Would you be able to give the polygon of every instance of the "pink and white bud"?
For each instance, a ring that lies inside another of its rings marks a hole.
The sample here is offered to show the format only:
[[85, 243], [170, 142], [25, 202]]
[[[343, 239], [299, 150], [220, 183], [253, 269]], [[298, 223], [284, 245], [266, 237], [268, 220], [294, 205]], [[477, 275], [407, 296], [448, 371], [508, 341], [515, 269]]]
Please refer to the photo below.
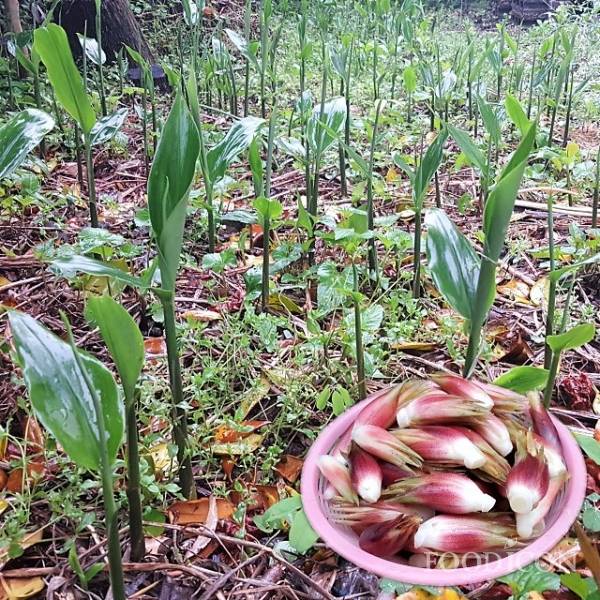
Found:
[[434, 391], [441, 391], [438, 385], [429, 379], [409, 379], [402, 384], [398, 398], [397, 408], [399, 408], [405, 404]]
[[372, 425], [361, 425], [359, 424], [352, 429], [352, 440], [365, 451], [374, 456], [380, 459], [405, 469], [410, 469], [410, 466], [420, 467], [422, 461], [420, 456], [385, 429]]
[[488, 413], [470, 421], [469, 426], [487, 442], [502, 456], [506, 456], [512, 452], [513, 446], [508, 429], [502, 420], [492, 413]]
[[567, 479], [566, 473], [562, 473], [557, 477], [551, 479], [546, 493], [534, 509], [527, 513], [516, 514], [516, 522], [518, 535], [523, 538], [527, 539], [532, 537], [533, 535], [542, 533], [539, 526], [543, 526], [543, 521], [553, 505], [556, 498], [563, 488], [564, 484]]
[[380, 466], [382, 473], [382, 481], [384, 488], [396, 482], [406, 478], [414, 477], [415, 475], [414, 471], [409, 470], [387, 462], [381, 461]]
[[467, 427], [459, 427], [460, 431], [474, 444], [475, 444], [485, 457], [485, 463], [479, 469], [479, 476], [483, 479], [490, 480], [495, 483], [500, 484], [505, 484], [509, 472], [511, 467], [507, 460], [498, 453], [488, 442], [484, 440], [482, 436]]
[[462, 473], [435, 472], [417, 477], [400, 481], [387, 488], [382, 495], [386, 497], [391, 497], [400, 502], [409, 504], [413, 503], [425, 505], [437, 511], [455, 514], [465, 514], [477, 512], [487, 512], [491, 510], [496, 502], [494, 497], [486, 493], [474, 482]]
[[508, 476], [505, 489], [507, 498], [513, 511], [517, 513], [527, 513], [533, 510], [548, 491], [550, 477], [548, 465], [545, 458], [543, 447], [536, 442], [531, 435], [527, 435], [525, 439], [518, 445], [515, 463]]
[[[386, 388], [375, 393], [369, 396], [370, 401], [360, 413], [356, 419], [355, 424], [361, 424], [372, 425], [387, 429], [394, 423], [397, 410], [399, 394], [403, 384], [399, 384], [390, 388]], [[352, 435], [352, 427], [350, 427], [339, 440], [331, 454], [337, 457], [347, 455], [350, 450]]]
[[493, 400], [493, 412], [510, 415], [521, 414], [525, 414], [527, 407], [527, 401], [524, 396], [513, 391], [496, 385], [477, 381], [472, 381], [473, 384], [481, 388]]
[[364, 501], [371, 502], [376, 502], [380, 499], [383, 477], [381, 467], [375, 458], [354, 444], [351, 449], [349, 457], [351, 481], [353, 488]]
[[563, 460], [562, 452], [556, 450], [553, 445], [534, 432], [533, 439], [544, 448], [544, 455], [548, 465], [549, 475], [551, 478], [560, 476], [561, 474], [566, 473], [566, 466]]
[[562, 445], [556, 428], [548, 412], [544, 406], [541, 400], [540, 394], [533, 392], [528, 394], [529, 406], [529, 411], [533, 426], [534, 432], [543, 438], [545, 442], [545, 446], [550, 446], [560, 454], [562, 451]]
[[481, 415], [489, 411], [488, 406], [475, 402], [466, 400], [458, 396], [449, 395], [442, 391], [433, 391], [425, 395], [417, 398], [399, 408], [396, 417], [397, 424], [401, 428], [418, 425], [437, 424], [447, 422], [455, 422], [462, 419]]
[[486, 458], [476, 445], [472, 443], [468, 437], [457, 428], [446, 426], [424, 426], [416, 429], [400, 429], [393, 432], [395, 436], [419, 454], [424, 460], [447, 465], [462, 465], [470, 469], [480, 468], [486, 462]]
[[368, 526], [380, 523], [389, 522], [403, 515], [414, 516], [422, 520], [432, 517], [434, 513], [430, 508], [414, 505], [410, 505], [391, 502], [379, 502], [367, 504], [363, 503], [357, 506], [343, 501], [336, 501], [331, 504], [331, 516], [334, 522], [352, 527], [356, 531], [360, 533]]
[[420, 521], [417, 517], [404, 515], [398, 517], [394, 520], [369, 526], [360, 534], [358, 542], [361, 549], [376, 556], [383, 557], [393, 556], [402, 550], [418, 528]]
[[324, 455], [319, 458], [317, 465], [320, 471], [323, 476], [339, 494], [343, 498], [349, 502], [358, 504], [358, 498], [352, 486], [349, 469], [331, 455]]
[[458, 553], [477, 552], [483, 552], [506, 549], [518, 544], [516, 528], [512, 516], [501, 513], [495, 513], [491, 515], [469, 516], [438, 515], [421, 524], [414, 536], [414, 544], [416, 548], [426, 548], [433, 551]]
[[471, 382], [471, 381], [457, 375], [441, 373], [430, 376], [432, 380], [437, 383], [442, 390], [451, 395], [460, 397], [468, 401], [479, 405], [490, 411], [493, 406], [493, 402], [490, 396], [480, 387]]

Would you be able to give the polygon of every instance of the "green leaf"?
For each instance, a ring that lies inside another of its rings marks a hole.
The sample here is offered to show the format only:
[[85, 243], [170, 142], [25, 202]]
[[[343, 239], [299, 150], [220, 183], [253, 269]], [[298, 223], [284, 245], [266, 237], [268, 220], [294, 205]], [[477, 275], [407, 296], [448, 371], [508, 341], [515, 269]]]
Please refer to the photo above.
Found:
[[261, 196], [254, 201], [253, 205], [258, 215], [258, 220], [261, 225], [264, 225], [267, 220], [271, 221], [280, 217], [283, 211], [283, 207], [280, 201], [276, 199], [269, 199]]
[[[82, 467], [98, 471], [101, 466], [101, 451], [94, 403], [71, 346], [57, 337], [30, 316], [17, 312], [10, 312], [9, 318], [17, 352], [33, 408], [41, 423], [49, 430], [73, 461]], [[100, 398], [107, 439], [109, 459], [114, 462], [121, 444], [124, 430], [123, 408], [114, 379], [109, 370], [96, 359], [80, 352], [82, 362]]]
[[264, 125], [265, 120], [250, 116], [236, 121], [222, 140], [207, 152], [206, 158], [208, 171], [207, 175], [210, 184], [213, 184], [223, 177], [227, 169], [240, 153], [248, 148], [259, 130]]
[[582, 516], [582, 521], [585, 528], [594, 533], [600, 532], [600, 511], [595, 507], [589, 507], [584, 510]]
[[580, 434], [574, 433], [575, 438], [580, 446], [588, 456], [590, 458], [597, 464], [600, 465], [600, 443], [592, 437], [587, 436]]
[[324, 153], [331, 145], [342, 131], [346, 120], [346, 104], [344, 98], [338, 97], [325, 102], [322, 115], [320, 105], [315, 106], [306, 126], [306, 133], [308, 142], [313, 153], [320, 155]]
[[259, 145], [255, 137], [249, 147], [249, 161], [252, 177], [256, 197], [262, 196], [263, 192], [264, 178], [263, 165], [259, 149]]
[[407, 93], [411, 94], [415, 92], [417, 87], [417, 74], [415, 69], [410, 65], [404, 69], [403, 74], [403, 82], [405, 89]]
[[82, 78], [74, 62], [64, 29], [58, 25], [52, 23], [44, 27], [37, 28], [34, 33], [34, 46], [47, 70], [49, 79], [54, 89], [57, 99], [71, 116], [79, 125], [86, 136], [90, 133], [96, 120], [96, 116], [91, 104], [89, 96], [86, 94]]
[[199, 21], [200, 17], [200, 12], [196, 3], [195, 0], [182, 0], [182, 3], [184, 11], [184, 18], [185, 22], [188, 27], [193, 27], [197, 25]]
[[511, 369], [497, 378], [494, 382], [494, 384], [514, 391], [518, 393], [524, 394], [531, 391], [543, 389], [546, 385], [548, 378], [548, 370], [542, 368], [530, 366], [519, 366]]
[[38, 145], [43, 138], [54, 126], [54, 119], [45, 112], [35, 109], [26, 109], [15, 116], [0, 128], [0, 179], [6, 177], [23, 162], [30, 151]]
[[595, 326], [590, 323], [585, 323], [574, 327], [571, 329], [561, 334], [557, 335], [547, 336], [546, 342], [554, 353], [577, 348], [593, 340], [595, 333]]
[[90, 133], [92, 145], [100, 145], [112, 139], [121, 128], [127, 116], [128, 112], [127, 108], [121, 108], [111, 114], [97, 120]]
[[103, 50], [99, 46], [97, 40], [93, 38], [86, 37], [79, 33], [77, 35], [81, 47], [85, 52], [87, 59], [96, 65], [104, 64], [106, 61], [106, 56]]
[[518, 99], [508, 93], [505, 100], [505, 107], [508, 115], [511, 120], [520, 131], [521, 135], [525, 135], [531, 126], [531, 122]]
[[85, 256], [77, 255], [57, 258], [51, 261], [50, 266], [56, 271], [66, 278], [74, 278], [79, 271], [90, 275], [110, 277], [127, 285], [137, 288], [144, 289], [149, 287], [143, 279], [108, 264]]
[[551, 281], [557, 281], [563, 277], [566, 274], [572, 271], [577, 270], [582, 267], [589, 264], [594, 264], [600, 262], [600, 252], [588, 258], [555, 270], [550, 272], [549, 277]]
[[476, 295], [476, 288], [480, 261], [468, 239], [462, 234], [450, 220], [443, 210], [437, 209], [431, 209], [426, 214], [425, 223], [427, 227], [426, 247], [429, 270], [437, 288], [443, 295], [452, 308], [467, 319], [471, 319], [471, 311]]
[[143, 366], [144, 358], [144, 346], [143, 337], [136, 323], [124, 307], [109, 296], [91, 297], [86, 304], [86, 317], [99, 328], [103, 339], [107, 346], [119, 373], [127, 401], [133, 399], [135, 388]]
[[309, 550], [315, 544], [319, 537], [310, 524], [303, 509], [301, 509], [295, 513], [291, 523], [289, 534], [289, 541], [292, 546], [298, 553], [303, 554]]
[[479, 110], [486, 129], [486, 130], [495, 144], [499, 143], [501, 136], [501, 130], [499, 121], [495, 113], [489, 104], [481, 96], [477, 95], [476, 98]]
[[448, 131], [444, 128], [428, 148], [418, 166], [415, 172], [413, 184], [413, 199], [416, 211], [420, 211], [430, 183], [435, 173], [441, 164], [443, 157], [443, 147], [448, 136]]
[[290, 524], [293, 520], [295, 513], [302, 509], [302, 504], [300, 495], [295, 495], [279, 501], [268, 509], [261, 515], [256, 516], [254, 520], [257, 526], [263, 531], [269, 533], [276, 529], [281, 529], [285, 527], [286, 523]]
[[182, 96], [179, 92], [163, 128], [148, 180], [148, 200], [151, 223], [157, 240], [162, 287], [166, 290], [173, 290], [179, 265], [188, 196], [194, 177], [200, 145], [198, 131]]
[[526, 567], [503, 577], [498, 578], [498, 581], [508, 584], [511, 588], [516, 600], [520, 600], [525, 597], [530, 592], [541, 592], [560, 589], [560, 577], [556, 574], [540, 568], [536, 562]]
[[464, 153], [471, 165], [475, 166], [480, 171], [483, 176], [487, 178], [489, 171], [488, 162], [486, 157], [484, 154], [471, 139], [467, 132], [448, 124], [447, 127], [449, 133], [461, 150]]
[[572, 572], [561, 575], [561, 583], [566, 587], [573, 592], [583, 600], [587, 600], [589, 596], [595, 592], [598, 588], [596, 583], [593, 578], [584, 578], [578, 573]]

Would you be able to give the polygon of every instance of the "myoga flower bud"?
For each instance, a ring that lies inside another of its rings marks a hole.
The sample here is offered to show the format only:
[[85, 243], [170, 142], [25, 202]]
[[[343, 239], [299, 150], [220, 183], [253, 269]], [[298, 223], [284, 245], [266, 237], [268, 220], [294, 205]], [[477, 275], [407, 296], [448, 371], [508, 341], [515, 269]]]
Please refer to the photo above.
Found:
[[466, 476], [458, 473], [435, 472], [395, 483], [384, 491], [384, 497], [392, 497], [399, 502], [422, 504], [438, 511], [454, 514], [466, 514], [476, 512], [489, 512], [495, 504], [495, 499], [490, 495], [483, 492], [478, 485]]
[[555, 500], [562, 489], [567, 478], [566, 473], [562, 473], [557, 477], [551, 479], [547, 491], [545, 495], [534, 509], [527, 513], [516, 514], [516, 519], [517, 531], [520, 537], [527, 539], [533, 536], [538, 525], [542, 524], [545, 517], [550, 510]]
[[508, 476], [506, 484], [506, 494], [512, 510], [516, 513], [527, 513], [533, 510], [544, 496], [548, 490], [550, 475], [543, 448], [533, 438], [529, 433], [525, 439], [518, 445], [515, 463]]
[[383, 477], [381, 467], [375, 458], [354, 444], [349, 455], [351, 482], [353, 487], [361, 498], [368, 502], [377, 502], [381, 494], [382, 482]]
[[439, 385], [428, 379], [424, 380], [420, 379], [412, 379], [406, 381], [402, 384], [398, 398], [397, 409], [419, 397], [434, 391], [440, 391]]
[[352, 527], [356, 531], [360, 532], [370, 525], [392, 521], [398, 517], [404, 515], [408, 515], [417, 517], [421, 520], [433, 517], [433, 511], [425, 507], [383, 501], [367, 504], [361, 504], [358, 506], [342, 501], [335, 501], [331, 506], [331, 516], [334, 522]]
[[400, 467], [384, 461], [380, 461], [380, 466], [382, 473], [382, 484], [386, 487], [397, 481], [414, 476], [415, 473], [405, 468]]
[[486, 405], [473, 401], [469, 401], [457, 396], [449, 395], [441, 391], [433, 391], [410, 402], [400, 407], [395, 418], [400, 428], [418, 425], [435, 424], [446, 422], [455, 422], [459, 420], [484, 414], [489, 410]]
[[473, 381], [472, 383], [482, 389], [493, 400], [493, 412], [514, 416], [522, 414], [526, 412], [527, 405], [527, 401], [524, 396], [506, 388], [483, 382]]
[[343, 498], [349, 502], [358, 504], [358, 498], [352, 487], [349, 469], [341, 463], [335, 457], [328, 455], [322, 455], [318, 461], [318, 466], [323, 476], [340, 495]]
[[495, 483], [504, 484], [510, 471], [510, 466], [507, 460], [497, 452], [477, 433], [467, 427], [459, 427], [460, 431], [474, 444], [475, 444], [485, 457], [485, 463], [479, 469], [479, 476], [483, 479], [490, 480]]
[[[372, 425], [387, 429], [394, 423], [398, 404], [398, 398], [402, 385], [402, 383], [391, 388], [387, 388], [375, 393], [370, 396], [371, 401], [367, 403], [356, 419], [355, 424], [361, 424]], [[336, 445], [331, 454], [337, 457], [347, 455], [350, 449], [352, 437], [352, 428], [349, 428]]]
[[482, 552], [505, 549], [514, 546], [518, 543], [516, 530], [513, 518], [505, 513], [495, 513], [491, 515], [469, 516], [438, 515], [421, 524], [414, 536], [414, 544], [416, 548], [424, 548], [440, 552], [466, 553], [471, 552]]
[[414, 450], [425, 460], [441, 464], [454, 465], [463, 465], [470, 469], [480, 468], [486, 461], [486, 456], [457, 428], [445, 426], [425, 426], [417, 429], [400, 429], [393, 432], [395, 436]]
[[489, 395], [480, 387], [468, 380], [457, 375], [441, 373], [432, 375], [431, 379], [437, 383], [442, 390], [451, 395], [456, 396], [473, 403], [478, 404], [487, 409], [491, 410], [493, 406], [493, 402]]
[[357, 425], [352, 431], [352, 440], [365, 451], [378, 458], [402, 468], [410, 469], [410, 466], [420, 467], [422, 461], [420, 456], [389, 432], [383, 428], [371, 425]]
[[542, 437], [535, 433], [533, 433], [533, 439], [544, 448], [544, 455], [547, 463], [550, 477], [556, 477], [566, 472], [566, 467], [562, 457], [562, 453], [556, 449]]
[[413, 536], [419, 525], [420, 521], [417, 517], [402, 515], [391, 521], [372, 525], [368, 527], [360, 534], [358, 542], [361, 549], [376, 556], [383, 557], [387, 557], [396, 554], [402, 550], [411, 536]]
[[502, 420], [492, 413], [488, 413], [469, 421], [468, 425], [496, 450], [502, 456], [507, 456], [513, 450], [513, 446], [508, 429]]
[[545, 440], [545, 445], [549, 445], [557, 452], [562, 452], [562, 447], [557, 430], [548, 412], [541, 401], [540, 394], [533, 392], [528, 394], [530, 416], [533, 424], [534, 431]]

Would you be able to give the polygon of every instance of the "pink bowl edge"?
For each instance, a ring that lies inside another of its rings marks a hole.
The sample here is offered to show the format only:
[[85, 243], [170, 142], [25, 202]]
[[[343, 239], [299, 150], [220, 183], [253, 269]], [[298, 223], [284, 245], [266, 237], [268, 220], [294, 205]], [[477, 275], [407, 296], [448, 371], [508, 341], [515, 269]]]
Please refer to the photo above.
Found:
[[563, 501], [560, 515], [546, 532], [526, 547], [505, 558], [483, 565], [453, 569], [435, 570], [402, 565], [366, 553], [357, 546], [342, 538], [323, 512], [318, 497], [318, 485], [320, 474], [317, 465], [318, 457], [329, 452], [335, 443], [371, 399], [367, 398], [347, 411], [328, 425], [309, 449], [302, 471], [301, 494], [305, 513], [311, 525], [328, 547], [355, 565], [379, 576], [413, 585], [428, 585], [440, 587], [471, 584], [498, 578], [521, 568], [535, 561], [555, 546], [567, 533], [578, 515], [584, 499], [586, 490], [586, 469], [584, 459], [576, 441], [567, 428], [553, 416], [552, 418], [557, 428], [563, 449], [564, 460], [570, 477]]

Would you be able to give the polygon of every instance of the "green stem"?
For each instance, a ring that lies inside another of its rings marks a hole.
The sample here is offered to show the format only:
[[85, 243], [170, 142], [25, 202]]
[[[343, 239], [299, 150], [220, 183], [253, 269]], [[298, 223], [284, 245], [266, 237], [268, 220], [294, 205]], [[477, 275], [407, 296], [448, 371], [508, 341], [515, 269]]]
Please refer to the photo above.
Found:
[[[372, 133], [372, 137], [370, 149], [369, 164], [369, 170], [367, 184], [367, 208], [368, 230], [374, 232], [374, 217], [373, 194], [373, 179], [374, 159], [382, 102], [380, 99], [377, 105], [375, 118]], [[376, 249], [374, 236], [368, 240], [368, 256], [369, 268], [371, 275], [377, 279], [378, 270]]]
[[129, 533], [131, 548], [131, 561], [136, 562], [141, 561], [145, 554], [145, 547], [142, 521], [143, 517], [140, 487], [140, 475], [137, 418], [137, 407], [139, 392], [135, 391], [132, 395], [125, 390], [126, 410], [127, 444], [127, 492], [129, 511]]
[[[556, 300], [557, 281], [551, 278], [549, 286], [548, 305], [545, 328], [545, 335], [546, 339], [554, 333], [554, 320]], [[548, 237], [550, 261], [550, 272], [554, 272], [555, 266], [554, 224], [553, 213], [553, 198], [550, 196], [547, 203], [547, 219]], [[544, 363], [544, 368], [549, 369], [551, 365], [552, 357], [552, 350], [545, 342]]]
[[98, 61], [99, 81], [99, 88], [102, 116], [107, 116], [107, 110], [105, 92], [102, 59], [102, 46], [101, 13], [100, 2], [97, 3], [96, 18], [96, 34], [99, 51]]
[[544, 393], [544, 406], [548, 408], [551, 400], [558, 369], [560, 358], [560, 352], [558, 352], [553, 354], [549, 367], [549, 373], [546, 387]]
[[596, 157], [596, 170], [595, 183], [592, 206], [592, 228], [596, 228], [598, 225], [598, 208], [600, 197], [600, 146]]
[[270, 220], [267, 216], [264, 220], [263, 229], [263, 245], [262, 278], [261, 310], [265, 312], [268, 304], [269, 290], [269, 277], [270, 273], [269, 264], [269, 253], [270, 231]]
[[414, 275], [412, 289], [413, 287], [413, 298], [416, 299], [420, 298], [420, 289], [421, 253], [421, 240], [422, 218], [422, 214], [420, 210], [415, 212], [415, 226], [413, 252], [413, 269]]
[[184, 400], [183, 387], [177, 337], [175, 315], [174, 292], [163, 290], [158, 294], [162, 305], [164, 316], [164, 323], [170, 383], [172, 395], [172, 408], [171, 415], [174, 441], [177, 447], [177, 458], [179, 465], [179, 482], [183, 495], [189, 499], [195, 493], [191, 461], [187, 446], [187, 411], [183, 408]]
[[97, 206], [95, 184], [95, 180], [91, 140], [88, 134], [84, 134], [84, 141], [86, 160], [86, 166], [88, 190], [88, 202], [89, 206], [91, 227], [95, 228], [99, 227], [98, 220]]
[[353, 262], [353, 271], [354, 291], [355, 295], [354, 300], [354, 312], [356, 349], [357, 369], [359, 400], [363, 400], [366, 396], [365, 368], [364, 357], [364, 352], [362, 340], [362, 331], [360, 305], [358, 298], [359, 290], [357, 269], [355, 264]]
[[105, 418], [100, 398], [87, 370], [81, 360], [81, 356], [74, 342], [71, 328], [66, 316], [62, 315], [63, 321], [66, 327], [69, 343], [79, 370], [86, 384], [93, 402], [97, 425], [99, 451], [101, 463], [101, 474], [106, 527], [108, 543], [108, 554], [110, 578], [114, 600], [126, 600], [117, 515], [117, 510], [114, 495], [113, 463], [109, 459], [107, 444], [108, 438], [105, 426]]

